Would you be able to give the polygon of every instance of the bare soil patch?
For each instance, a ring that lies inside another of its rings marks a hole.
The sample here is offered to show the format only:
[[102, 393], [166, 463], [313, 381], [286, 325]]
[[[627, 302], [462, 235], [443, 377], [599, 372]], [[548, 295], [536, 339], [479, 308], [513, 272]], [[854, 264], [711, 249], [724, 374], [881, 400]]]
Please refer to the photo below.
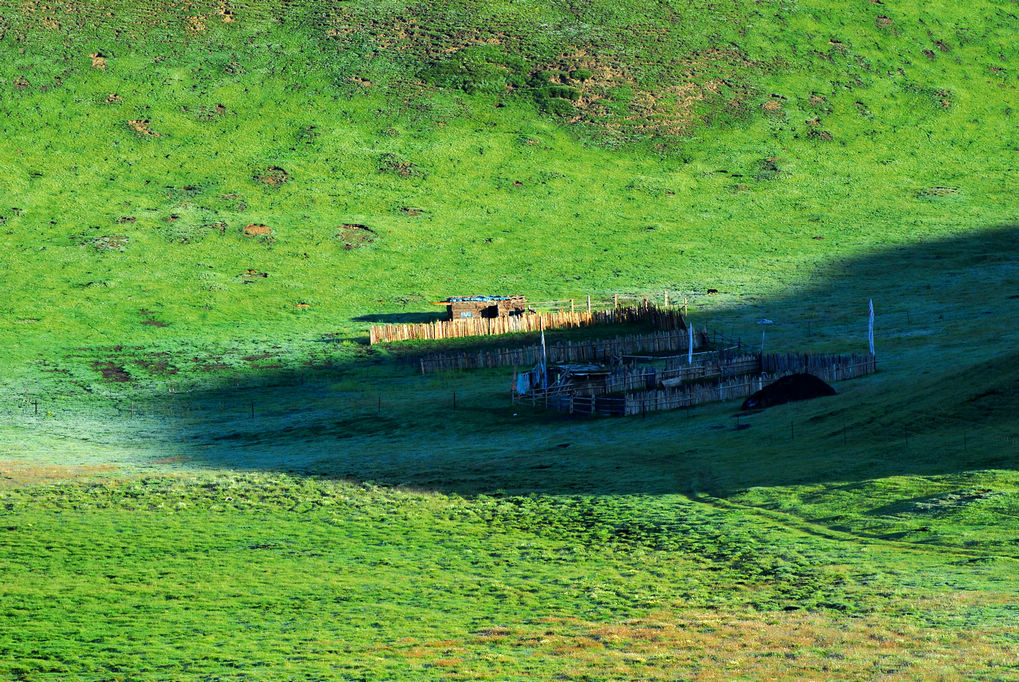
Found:
[[243, 228], [242, 231], [243, 235], [249, 237], [255, 237], [271, 235], [272, 231], [269, 227], [263, 224], [250, 223]]
[[420, 173], [415, 164], [400, 157], [392, 153], [385, 153], [380, 156], [378, 168], [379, 172], [393, 174], [405, 177], [416, 175]]
[[130, 237], [123, 235], [106, 235], [87, 240], [87, 243], [98, 251], [114, 251], [121, 252], [125, 251], [130, 241]]
[[130, 128], [136, 133], [143, 136], [161, 137], [161, 134], [153, 131], [149, 128], [150, 119], [141, 119], [139, 120], [129, 120], [127, 123]]
[[350, 250], [360, 248], [368, 245], [375, 241], [377, 233], [366, 225], [358, 224], [344, 224], [340, 228], [335, 237], [344, 244], [344, 249]]
[[55, 464], [14, 460], [0, 460], [0, 487], [20, 487], [73, 479], [88, 475], [112, 472], [117, 470], [116, 465], [106, 464], [74, 467]]
[[131, 382], [134, 380], [123, 365], [116, 364], [112, 361], [96, 361], [91, 364], [92, 369], [100, 373], [104, 381], [123, 383]]
[[764, 112], [765, 113], [772, 116], [784, 116], [783, 105], [781, 101], [777, 99], [769, 99], [764, 102], [761, 107]]
[[161, 328], [168, 327], [169, 323], [157, 319], [154, 312], [143, 309], [138, 312], [145, 318], [141, 323], [143, 325]]
[[254, 180], [270, 186], [276, 186], [284, 184], [289, 180], [289, 175], [283, 168], [276, 166], [270, 166], [265, 169], [255, 176]]
[[171, 363], [171, 356], [167, 353], [154, 353], [136, 360], [135, 364], [145, 370], [150, 374], [156, 376], [170, 376], [179, 372], [179, 368]]

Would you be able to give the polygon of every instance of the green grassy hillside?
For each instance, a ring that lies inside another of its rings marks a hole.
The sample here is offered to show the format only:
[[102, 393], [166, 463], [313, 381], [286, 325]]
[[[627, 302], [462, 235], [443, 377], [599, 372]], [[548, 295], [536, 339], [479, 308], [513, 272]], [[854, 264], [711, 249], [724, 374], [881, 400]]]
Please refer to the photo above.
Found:
[[[1015, 667], [1019, 408], [1018, 174], [1019, 10], [1008, 0], [967, 3], [786, 0], [529, 2], [0, 2], [0, 414], [0, 676], [16, 679], [550, 679], [1009, 679]], [[767, 316], [769, 349], [864, 353], [867, 299], [877, 306], [877, 375], [836, 385], [837, 397], [781, 406], [735, 422], [733, 403], [631, 419], [569, 419], [508, 401], [509, 369], [420, 376], [413, 361], [421, 346], [366, 347], [366, 327], [375, 320], [418, 319], [446, 294], [521, 292], [533, 300], [667, 291], [689, 299], [692, 323], [756, 344]]]
[[[0, 88], [0, 179], [4, 192], [6, 297], [1, 330], [25, 354], [62, 339], [139, 344], [167, 338], [230, 339], [239, 323], [257, 322], [261, 335], [364, 329], [349, 320], [369, 312], [416, 308], [447, 293], [478, 290], [519, 291], [540, 299], [594, 292], [720, 289], [735, 296], [774, 293], [800, 285], [805, 268], [865, 253], [870, 248], [1000, 225], [1014, 220], [1016, 132], [1015, 9], [1010, 2], [875, 5], [815, 3], [586, 3], [293, 3], [284, 7], [123, 2], [10, 5], [4, 10]], [[371, 244], [348, 249], [343, 225], [368, 226]], [[268, 226], [272, 234], [245, 238], [248, 224]], [[152, 316], [169, 328], [142, 324]], [[269, 277], [244, 277], [249, 268]]]

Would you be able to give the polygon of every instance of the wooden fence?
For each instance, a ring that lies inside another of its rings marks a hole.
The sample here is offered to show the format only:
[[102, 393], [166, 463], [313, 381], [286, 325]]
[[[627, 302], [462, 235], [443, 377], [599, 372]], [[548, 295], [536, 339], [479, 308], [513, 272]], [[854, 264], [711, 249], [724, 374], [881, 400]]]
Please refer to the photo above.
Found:
[[470, 318], [414, 324], [372, 325], [369, 338], [371, 344], [414, 340], [436, 340], [515, 333], [537, 332], [542, 330], [578, 328], [605, 325], [647, 323], [659, 330], [686, 330], [685, 320], [679, 310], [661, 308], [646, 302], [635, 306], [592, 311], [539, 313], [493, 318]]
[[[728, 363], [719, 362], [718, 381], [697, 381], [704, 376], [692, 376], [692, 382], [672, 388], [659, 388], [640, 390], [641, 386], [649, 384], [648, 374], [654, 375], [654, 370], [645, 370], [643, 374], [630, 373], [614, 384], [610, 381], [610, 390], [616, 390], [619, 385], [625, 386], [623, 395], [579, 396], [561, 390], [548, 396], [548, 407], [572, 414], [615, 416], [643, 414], [656, 411], [689, 408], [706, 403], [746, 398], [782, 376], [795, 373], [808, 372], [830, 383], [867, 375], [876, 371], [875, 359], [869, 355], [849, 355], [767, 354], [762, 358], [756, 355], [756, 362], [750, 365], [745, 357], [739, 357]], [[712, 363], [703, 363], [704, 367], [710, 368]], [[736, 375], [737, 370], [745, 373]]]
[[[546, 344], [546, 356], [549, 363], [608, 363], [621, 356], [642, 353], [664, 353], [687, 352], [689, 342], [689, 331], [675, 330], [628, 335], [607, 339], [572, 340]], [[535, 344], [527, 347], [429, 355], [419, 359], [422, 374], [453, 370], [464, 370], [515, 366], [528, 367], [536, 365], [542, 358], [541, 344]], [[704, 347], [710, 341], [706, 332], [694, 332], [694, 350]]]

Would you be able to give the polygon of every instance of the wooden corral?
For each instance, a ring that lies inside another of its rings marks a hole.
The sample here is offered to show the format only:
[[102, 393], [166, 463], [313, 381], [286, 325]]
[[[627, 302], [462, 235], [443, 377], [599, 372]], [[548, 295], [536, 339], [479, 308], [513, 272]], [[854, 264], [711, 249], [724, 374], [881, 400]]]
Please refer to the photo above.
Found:
[[711, 354], [686, 367], [663, 371], [652, 368], [615, 370], [596, 386], [603, 390], [590, 390], [596, 387], [585, 380], [582, 390], [576, 390], [571, 382], [557, 382], [545, 390], [538, 389], [528, 394], [532, 402], [543, 401], [551, 408], [572, 414], [637, 415], [655, 411], [687, 408], [706, 403], [747, 397], [780, 377], [795, 373], [808, 372], [829, 383], [868, 375], [876, 372], [876, 363], [872, 355], [798, 354], [731, 354]]
[[581, 328], [602, 325], [646, 324], [655, 329], [670, 331], [687, 329], [686, 323], [680, 311], [675, 309], [663, 309], [646, 302], [639, 305], [606, 310], [542, 313], [533, 313], [490, 318], [475, 317], [416, 324], [373, 325], [370, 329], [370, 344], [415, 340], [435, 340], [516, 333], [537, 332], [541, 330]]
[[[544, 351], [540, 343], [517, 348], [485, 349], [452, 353], [431, 354], [420, 359], [421, 373], [426, 374], [442, 371], [479, 369], [500, 367], [533, 366], [544, 358], [549, 363], [610, 363], [624, 356], [640, 353], [650, 353], [663, 354], [688, 352], [690, 334], [684, 330], [673, 330], [624, 335], [612, 338], [565, 340], [548, 343]], [[692, 336], [694, 340], [694, 351], [699, 350], [709, 345], [710, 340], [706, 331], [698, 330]], [[676, 366], [685, 367], [685, 354], [682, 364]]]

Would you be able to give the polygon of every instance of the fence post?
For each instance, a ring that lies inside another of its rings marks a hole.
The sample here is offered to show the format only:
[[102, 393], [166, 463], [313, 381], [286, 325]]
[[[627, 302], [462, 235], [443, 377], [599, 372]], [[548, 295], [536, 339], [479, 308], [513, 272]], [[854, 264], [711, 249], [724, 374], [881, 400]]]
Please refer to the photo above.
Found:
[[587, 297], [587, 311], [589, 315], [590, 315], [592, 311], [591, 298], [590, 294], [588, 294]]

